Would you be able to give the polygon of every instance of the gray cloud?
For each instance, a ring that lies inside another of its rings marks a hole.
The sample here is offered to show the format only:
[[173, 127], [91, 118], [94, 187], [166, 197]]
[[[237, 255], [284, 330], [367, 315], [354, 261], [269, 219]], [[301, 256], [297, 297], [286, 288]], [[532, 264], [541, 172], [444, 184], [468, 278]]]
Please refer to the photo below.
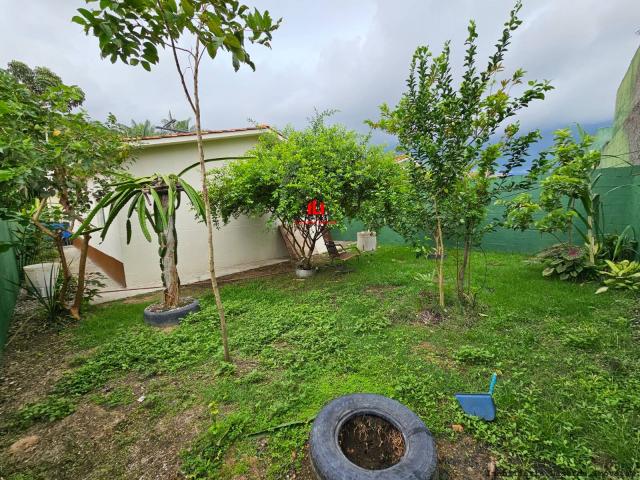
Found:
[[[275, 32], [272, 51], [258, 46], [251, 49], [258, 71], [246, 69], [234, 74], [226, 57], [207, 64], [203, 72], [203, 120], [206, 128], [243, 127], [248, 117], [278, 126], [290, 123], [301, 126], [315, 107], [340, 109], [336, 119], [364, 132], [363, 119], [375, 117], [380, 102], [395, 103], [402, 93], [412, 52], [418, 44], [426, 44], [438, 52], [445, 40], [451, 39], [455, 62], [460, 65], [468, 18], [476, 19], [480, 36], [480, 58], [486, 58], [499, 35], [512, 3], [504, 0], [457, 0], [448, 2], [429, 0], [274, 1], [258, 0], [257, 5], [285, 18], [281, 29]], [[523, 11], [524, 24], [517, 33], [506, 63], [507, 70], [522, 66], [531, 78], [550, 79], [556, 88], [545, 101], [535, 105], [520, 117], [526, 127], [548, 129], [574, 122], [589, 124], [607, 121], [612, 118], [616, 89], [640, 40], [634, 33], [640, 26], [640, 3], [636, 0], [528, 0]], [[69, 20], [82, 1], [2, 0], [0, 65], [17, 58], [31, 65], [45, 65], [60, 74], [66, 82], [80, 85], [87, 93], [86, 107], [92, 116], [102, 119], [111, 111], [122, 121], [163, 118], [170, 108], [176, 117], [190, 116], [169, 56], [163, 53], [160, 64], [151, 72], [99, 59], [97, 42]]]

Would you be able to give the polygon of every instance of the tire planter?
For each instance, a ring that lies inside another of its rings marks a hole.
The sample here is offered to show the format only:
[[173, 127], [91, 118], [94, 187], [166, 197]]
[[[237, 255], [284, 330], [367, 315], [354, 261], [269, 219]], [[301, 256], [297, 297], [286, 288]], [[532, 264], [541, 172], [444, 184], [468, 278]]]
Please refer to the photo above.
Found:
[[[316, 418], [313, 424], [310, 437], [310, 455], [312, 467], [318, 480], [429, 480], [438, 479], [436, 446], [431, 433], [417, 415], [399, 402], [383, 396], [371, 394], [354, 394], [338, 398], [326, 405]], [[376, 447], [383, 444], [385, 440], [378, 438], [371, 442], [360, 441], [370, 433], [379, 433], [384, 424], [387, 432], [396, 433], [387, 436], [392, 448], [401, 447], [392, 460]], [[362, 419], [366, 422], [372, 420], [375, 424], [367, 432]], [[361, 422], [354, 431], [349, 430], [353, 421]], [[365, 467], [353, 463], [353, 459]], [[357, 446], [358, 440], [363, 445]], [[352, 442], [345, 444], [345, 440]]]
[[297, 278], [306, 279], [304, 278], [309, 278], [315, 275], [315, 269], [308, 269], [296, 268], [295, 272]]
[[200, 308], [198, 300], [194, 300], [194, 301], [184, 306], [172, 310], [155, 312], [148, 309], [151, 307], [145, 308], [143, 315], [145, 323], [153, 326], [162, 327], [175, 325], [179, 324], [180, 320], [190, 313], [199, 311]]

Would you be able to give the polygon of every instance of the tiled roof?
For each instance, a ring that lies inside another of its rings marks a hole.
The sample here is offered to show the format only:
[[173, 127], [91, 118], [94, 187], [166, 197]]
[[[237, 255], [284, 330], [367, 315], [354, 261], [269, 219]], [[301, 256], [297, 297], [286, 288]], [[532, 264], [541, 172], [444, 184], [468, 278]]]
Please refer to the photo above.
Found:
[[[259, 125], [254, 127], [238, 128], [234, 129], [212, 130], [202, 130], [202, 135], [215, 134], [219, 134], [241, 132], [249, 131], [270, 130], [274, 130], [268, 125]], [[160, 135], [156, 135], [137, 138], [135, 140], [154, 140], [158, 139], [171, 138], [191, 136], [196, 136], [196, 132], [183, 132], [179, 133], [172, 133]]]

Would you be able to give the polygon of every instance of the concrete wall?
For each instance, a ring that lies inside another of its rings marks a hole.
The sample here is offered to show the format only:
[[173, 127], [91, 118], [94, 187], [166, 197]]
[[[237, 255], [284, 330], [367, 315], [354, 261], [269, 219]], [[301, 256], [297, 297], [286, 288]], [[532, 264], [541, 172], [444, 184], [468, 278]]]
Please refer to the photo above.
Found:
[[[276, 229], [267, 229], [265, 219], [251, 219], [243, 217], [214, 232], [216, 272], [219, 276], [261, 266], [287, 258], [287, 252]], [[132, 219], [132, 236], [130, 244], [126, 244], [125, 212], [123, 212], [115, 225], [111, 227], [104, 242], [94, 246], [124, 263], [127, 288], [161, 286], [157, 240], [154, 236], [152, 243], [147, 242], [140, 230], [136, 219]], [[176, 224], [178, 235], [178, 268], [181, 280], [184, 284], [209, 278], [206, 225], [196, 220], [187, 197], [183, 195], [183, 201], [177, 213]], [[145, 146], [136, 155], [136, 160], [128, 169], [136, 176], [149, 175], [157, 172], [165, 174], [178, 173], [186, 167], [198, 161], [196, 141], [186, 143]], [[205, 158], [241, 156], [256, 143], [259, 135], [253, 134], [221, 139], [208, 140], [205, 145]], [[199, 168], [195, 168], [183, 176], [196, 190], [200, 190]], [[208, 162], [208, 169], [223, 166], [227, 161]]]

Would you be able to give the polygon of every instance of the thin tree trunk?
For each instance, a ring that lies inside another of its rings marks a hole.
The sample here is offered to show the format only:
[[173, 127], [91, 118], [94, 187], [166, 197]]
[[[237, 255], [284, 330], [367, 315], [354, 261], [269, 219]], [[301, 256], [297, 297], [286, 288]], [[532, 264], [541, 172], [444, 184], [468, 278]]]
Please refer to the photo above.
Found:
[[445, 307], [444, 282], [444, 246], [442, 238], [442, 234], [441, 223], [439, 216], [437, 219], [437, 241], [438, 245], [436, 249], [440, 251], [438, 259], [439, 264], [438, 267], [438, 280], [439, 302], [440, 307], [443, 308]]
[[81, 248], [79, 263], [77, 286], [75, 294], [74, 302], [70, 310], [71, 315], [78, 321], [80, 318], [80, 312], [84, 296], [86, 265], [89, 244], [91, 237], [89, 233], [84, 233]]
[[[52, 239], [56, 247], [60, 260], [63, 273], [63, 282], [58, 297], [59, 302], [62, 307], [66, 309], [66, 295], [71, 277], [71, 273], [66, 258], [61, 237], [57, 234], [46, 227], [40, 222], [40, 217], [48, 199], [43, 199], [38, 208], [32, 217], [32, 221], [37, 228]], [[55, 290], [55, 284], [51, 286]]]
[[231, 358], [229, 350], [225, 314], [215, 273], [213, 229], [208, 189], [206, 179], [206, 170], [202, 137], [200, 107], [198, 85], [199, 63], [199, 42], [196, 42], [196, 60], [193, 66], [193, 90], [195, 125], [196, 131], [202, 188], [202, 192], [205, 209], [206, 222], [208, 235], [208, 245], [209, 267], [211, 284], [219, 316], [224, 355], [225, 362], [231, 362]]
[[467, 267], [469, 263], [471, 243], [470, 237], [467, 233], [465, 236], [463, 250], [464, 248], [462, 263], [459, 267], [458, 272], [457, 284], [458, 290], [458, 296], [461, 301], [464, 297], [465, 289], [465, 279]]
[[[572, 219], [568, 227], [568, 242], [570, 245], [573, 244], [573, 229], [574, 229], [573, 225], [573, 221]], [[568, 210], [575, 210], [574, 205], [574, 199], [570, 199], [569, 201]]]
[[589, 254], [589, 260], [592, 265], [595, 264], [595, 242], [593, 228], [593, 218], [590, 213], [587, 217], [587, 236], [589, 244], [588, 246]]
[[[58, 296], [58, 300], [60, 304], [63, 308], [67, 308], [66, 304], [66, 300], [68, 288], [72, 276], [71, 274], [64, 250], [64, 247], [61, 236], [56, 235], [54, 238], [54, 242], [60, 258], [62, 271], [63, 271], [63, 280]], [[53, 289], [56, 285], [51, 285]]]

